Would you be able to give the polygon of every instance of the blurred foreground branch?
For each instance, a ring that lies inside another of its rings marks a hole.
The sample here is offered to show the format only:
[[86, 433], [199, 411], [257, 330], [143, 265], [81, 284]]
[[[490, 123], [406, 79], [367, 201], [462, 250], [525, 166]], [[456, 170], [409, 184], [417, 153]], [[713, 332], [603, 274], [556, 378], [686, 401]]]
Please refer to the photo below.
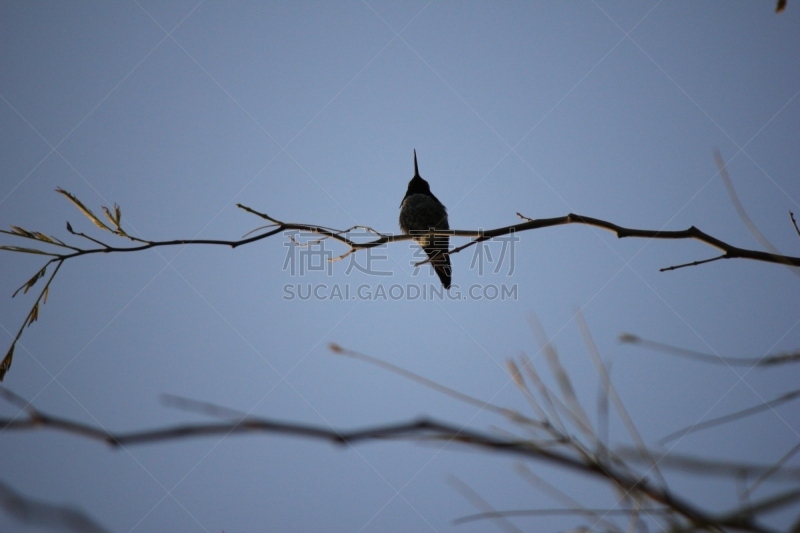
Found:
[[426, 418], [410, 421], [351, 430], [332, 429], [327, 426], [317, 426], [248, 416], [222, 422], [178, 425], [148, 430], [114, 433], [99, 427], [41, 412], [20, 397], [6, 389], [0, 388], [0, 392], [7, 401], [24, 408], [27, 417], [0, 418], [0, 431], [25, 431], [46, 428], [100, 441], [115, 447], [149, 444], [220, 435], [267, 433], [321, 440], [340, 445], [354, 445], [368, 441], [410, 439], [422, 442], [459, 443], [464, 445], [536, 460], [594, 477], [605, 479], [626, 493], [640, 495], [657, 507], [646, 511], [653, 514], [674, 513], [681, 516], [696, 528], [728, 528], [746, 531], [761, 532], [769, 531], [755, 522], [756, 512], [788, 505], [800, 500], [800, 491], [792, 491], [723, 515], [710, 514], [666, 489], [655, 485], [645, 477], [633, 475], [617, 464], [600, 458], [573, 455], [530, 440], [497, 436], [448, 423]]
[[0, 508], [20, 522], [42, 527], [52, 531], [60, 530], [76, 533], [107, 533], [106, 529], [81, 510], [64, 505], [56, 505], [25, 496], [4, 483], [0, 480]]

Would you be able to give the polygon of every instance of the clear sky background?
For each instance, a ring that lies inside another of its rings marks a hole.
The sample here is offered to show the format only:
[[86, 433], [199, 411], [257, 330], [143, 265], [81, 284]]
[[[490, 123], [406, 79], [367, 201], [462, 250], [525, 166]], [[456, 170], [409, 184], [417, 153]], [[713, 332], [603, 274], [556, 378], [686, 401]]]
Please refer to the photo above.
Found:
[[[3, 2], [0, 6], [0, 226], [17, 225], [88, 245], [66, 233], [65, 224], [122, 246], [125, 241], [102, 234], [54, 189], [61, 186], [95, 209], [118, 202], [129, 233], [150, 240], [185, 238], [236, 239], [264, 222], [236, 208], [238, 201], [283, 220], [343, 228], [358, 224], [393, 233], [417, 149], [421, 174], [448, 209], [452, 229], [493, 228], [518, 223], [517, 212], [534, 219], [578, 213], [641, 229], [684, 229], [692, 225], [740, 247], [759, 248], [729, 201], [712, 154], [719, 148], [746, 210], [757, 226], [783, 254], [800, 255], [800, 242], [788, 214], [800, 211], [800, 3], [776, 16], [773, 2], [437, 2], [139, 2]], [[401, 242], [380, 250], [374, 266], [390, 276], [368, 275], [340, 260], [327, 273], [284, 270], [289, 249], [283, 235], [239, 248], [196, 246], [76, 259], [61, 268], [37, 322], [23, 336], [3, 385], [46, 411], [121, 432], [210, 419], [161, 404], [165, 392], [213, 403], [259, 416], [346, 429], [429, 416], [480, 430], [520, 430], [503, 419], [365, 363], [334, 355], [329, 342], [372, 355], [484, 400], [534, 414], [506, 372], [505, 361], [525, 353], [554, 387], [530, 321], [536, 315], [554, 343], [584, 405], [594, 420], [600, 383], [578, 329], [577, 312], [583, 315], [624, 402], [648, 445], [677, 429], [770, 400], [798, 387], [798, 368], [751, 369], [701, 364], [618, 343], [623, 331], [716, 355], [752, 357], [800, 348], [800, 277], [784, 267], [739, 259], [661, 273], [658, 268], [712, 257], [717, 251], [691, 241], [620, 240], [603, 230], [572, 225], [519, 234], [510, 262], [494, 273], [502, 245], [489, 245], [494, 263], [480, 272], [471, 249], [453, 256], [453, 283], [461, 288], [513, 285], [516, 299], [422, 299], [286, 300], [284, 286], [369, 287], [437, 283], [428, 266], [414, 276], [413, 247]], [[519, 475], [517, 459], [462, 448], [387, 441], [348, 447], [278, 436], [215, 437], [113, 450], [98, 442], [44, 430], [30, 433], [0, 433], [0, 481], [29, 497], [82, 509], [110, 531], [487, 531], [495, 522], [453, 525], [453, 519], [479, 511], [453, 484], [460, 479], [496, 509], [554, 508], [559, 504]], [[789, 404], [736, 423], [687, 436], [661, 450], [705, 457], [773, 464], [797, 444], [800, 434], [797, 404]], [[10, 295], [43, 264], [40, 258], [3, 252], [0, 256], [0, 336], [4, 353], [36, 297]], [[710, 510], [724, 511], [737, 503], [736, 483], [670, 474], [670, 487]], [[532, 461], [526, 465], [589, 507], [614, 505], [611, 490]], [[522, 530], [566, 530], [588, 522], [585, 518], [511, 519]], [[0, 530], [40, 531], [2, 513]], [[631, 443], [616, 419], [609, 429], [612, 444]], [[798, 507], [771, 517], [771, 525], [787, 527]], [[767, 484], [754, 494], [763, 498], [784, 486]], [[12, 417], [19, 409], [3, 404], [0, 413]], [[347, 249], [326, 242], [334, 256]]]

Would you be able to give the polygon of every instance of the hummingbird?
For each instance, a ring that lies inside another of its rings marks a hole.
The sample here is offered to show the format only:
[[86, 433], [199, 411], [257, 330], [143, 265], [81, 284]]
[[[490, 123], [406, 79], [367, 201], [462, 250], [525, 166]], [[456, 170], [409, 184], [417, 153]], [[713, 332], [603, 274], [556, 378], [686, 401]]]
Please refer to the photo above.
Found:
[[[414, 163], [415, 175], [409, 182], [406, 194], [400, 206], [399, 224], [402, 231], [411, 235], [434, 230], [449, 230], [449, 225], [445, 206], [434, 196], [427, 181], [422, 178], [419, 174], [416, 153], [414, 149]], [[451, 284], [451, 266], [449, 254], [449, 236], [436, 236], [422, 235], [413, 238], [427, 254], [434, 269], [445, 289], [449, 289]]]

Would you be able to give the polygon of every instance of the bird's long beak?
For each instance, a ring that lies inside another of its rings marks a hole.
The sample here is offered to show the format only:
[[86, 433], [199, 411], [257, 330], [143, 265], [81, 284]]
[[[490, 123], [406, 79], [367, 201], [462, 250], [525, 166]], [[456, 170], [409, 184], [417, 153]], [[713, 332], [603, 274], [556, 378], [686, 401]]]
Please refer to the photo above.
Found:
[[415, 177], [420, 177], [419, 175], [417, 161], [416, 152], [414, 149], [414, 159], [415, 173]]

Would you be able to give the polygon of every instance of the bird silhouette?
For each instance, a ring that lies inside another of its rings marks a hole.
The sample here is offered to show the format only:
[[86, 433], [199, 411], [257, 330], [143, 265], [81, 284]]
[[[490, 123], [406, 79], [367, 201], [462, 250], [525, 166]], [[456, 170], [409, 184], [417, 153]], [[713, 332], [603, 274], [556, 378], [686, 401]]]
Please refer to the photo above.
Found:
[[400, 206], [399, 224], [402, 231], [415, 236], [413, 240], [420, 245], [428, 256], [434, 269], [445, 289], [449, 289], [451, 284], [452, 272], [449, 254], [449, 236], [440, 236], [418, 235], [422, 232], [426, 233], [432, 230], [449, 230], [446, 207], [432, 194], [428, 182], [419, 175], [416, 153], [414, 149], [414, 161], [415, 175], [409, 182], [406, 194]]

